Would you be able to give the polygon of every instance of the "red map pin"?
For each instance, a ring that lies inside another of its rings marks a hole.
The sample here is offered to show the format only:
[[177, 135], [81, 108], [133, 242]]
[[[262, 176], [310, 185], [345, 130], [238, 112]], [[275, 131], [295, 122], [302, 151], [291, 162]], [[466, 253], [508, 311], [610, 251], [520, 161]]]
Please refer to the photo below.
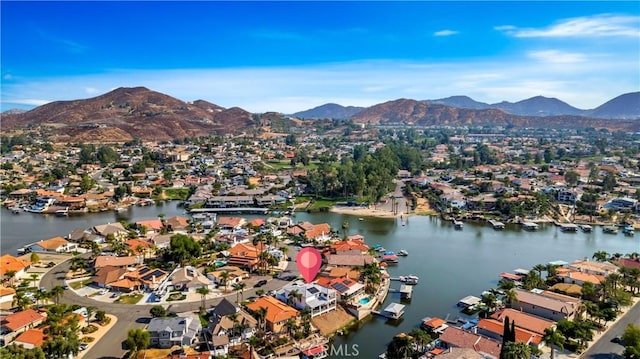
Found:
[[304, 279], [307, 283], [311, 282], [315, 277], [319, 270], [322, 264], [322, 257], [320, 252], [314, 248], [308, 247], [299, 251], [296, 259], [298, 268], [302, 275]]

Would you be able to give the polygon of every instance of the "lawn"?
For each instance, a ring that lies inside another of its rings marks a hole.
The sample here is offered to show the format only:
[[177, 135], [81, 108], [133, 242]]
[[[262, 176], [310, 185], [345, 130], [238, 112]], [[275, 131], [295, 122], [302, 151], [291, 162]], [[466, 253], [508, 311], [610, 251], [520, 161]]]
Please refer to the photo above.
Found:
[[69, 282], [69, 286], [75, 290], [87, 286], [92, 283], [93, 280], [91, 279], [85, 279], [87, 280], [73, 282]]
[[118, 298], [115, 302], [115, 303], [134, 304], [138, 303], [142, 297], [144, 295], [140, 294], [134, 294], [130, 295], [123, 295]]
[[190, 190], [189, 188], [165, 188], [164, 191], [167, 200], [185, 200], [188, 198]]
[[337, 202], [344, 201], [343, 199], [334, 199], [321, 198], [313, 200], [313, 201], [306, 209], [311, 212], [315, 212], [325, 210], [327, 210], [336, 204]]

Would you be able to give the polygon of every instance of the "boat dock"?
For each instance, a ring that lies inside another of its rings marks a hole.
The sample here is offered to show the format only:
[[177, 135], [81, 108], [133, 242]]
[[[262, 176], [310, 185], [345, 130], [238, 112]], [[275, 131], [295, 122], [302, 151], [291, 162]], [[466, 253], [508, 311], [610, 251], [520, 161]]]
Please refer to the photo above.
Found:
[[559, 224], [561, 232], [577, 232], [578, 228], [578, 227], [576, 224], [572, 223], [561, 223]]
[[402, 284], [399, 289], [395, 289], [391, 288], [390, 287], [389, 292], [396, 293], [400, 293], [400, 298], [403, 299], [411, 299], [412, 295], [413, 287], [409, 285], [405, 284]]
[[388, 319], [396, 319], [394, 320], [400, 319], [404, 312], [405, 305], [404, 305], [397, 303], [391, 303], [381, 311], [377, 311], [375, 310], [371, 313], [376, 314], [384, 317]]
[[192, 209], [188, 211], [191, 213], [238, 213], [259, 214], [267, 214], [268, 210], [267, 208], [249, 208], [237, 207], [235, 208], [202, 208]]
[[505, 228], [505, 224], [502, 222], [494, 220], [489, 220], [488, 222], [490, 223], [493, 228], [497, 230], [501, 230]]
[[399, 281], [408, 285], [417, 285], [419, 280], [418, 276], [413, 275], [409, 275], [407, 276], [391, 277], [390, 280], [393, 281]]
[[525, 230], [531, 231], [535, 231], [539, 229], [539, 225], [533, 222], [525, 222], [523, 223], [522, 224], [522, 228]]

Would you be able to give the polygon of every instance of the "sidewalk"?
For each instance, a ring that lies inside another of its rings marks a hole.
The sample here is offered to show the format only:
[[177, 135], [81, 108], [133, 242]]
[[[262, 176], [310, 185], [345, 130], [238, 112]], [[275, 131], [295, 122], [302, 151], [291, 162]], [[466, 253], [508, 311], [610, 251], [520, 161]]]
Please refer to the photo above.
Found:
[[110, 322], [106, 326], [102, 326], [95, 322], [91, 323], [99, 329], [92, 333], [86, 335], [82, 335], [81, 338], [86, 337], [92, 337], [95, 339], [90, 343], [88, 343], [87, 349], [79, 352], [77, 356], [78, 359], [82, 358], [98, 341], [102, 339], [107, 332], [115, 325], [117, 321], [117, 317], [110, 314], [105, 315], [110, 318]]

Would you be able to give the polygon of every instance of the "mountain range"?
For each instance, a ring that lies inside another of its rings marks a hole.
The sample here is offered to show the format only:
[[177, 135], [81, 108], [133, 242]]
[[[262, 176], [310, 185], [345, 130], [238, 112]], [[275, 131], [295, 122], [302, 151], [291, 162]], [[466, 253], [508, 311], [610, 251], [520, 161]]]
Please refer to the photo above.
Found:
[[[225, 108], [203, 100], [188, 102], [142, 87], [116, 89], [94, 98], [49, 103], [25, 112], [8, 111], [1, 114], [0, 125], [4, 130], [45, 126], [56, 142], [124, 142], [136, 138], [161, 141], [198, 136], [205, 136], [212, 133], [229, 134], [259, 130], [267, 132], [280, 130], [289, 126], [303, 126], [303, 121], [286, 119], [284, 115], [273, 112], [261, 114], [253, 114], [239, 107]], [[492, 105], [482, 103], [465, 96], [456, 96], [443, 99], [422, 101], [407, 99], [399, 99], [364, 108], [327, 104], [292, 116], [300, 118], [346, 118], [364, 124], [412, 124], [426, 126], [498, 125], [543, 128], [573, 128], [588, 127], [627, 131], [640, 131], [640, 120], [633, 120], [629, 118], [640, 118], [640, 91], [619, 96], [592, 110], [577, 109], [559, 100], [540, 96], [514, 103], [504, 102]]]
[[[429, 104], [444, 105], [460, 109], [472, 109], [476, 110], [497, 109], [513, 115], [526, 116], [560, 116], [565, 115], [607, 119], [640, 119], [640, 91], [621, 95], [593, 109], [587, 110], [576, 108], [556, 98], [538, 96], [512, 103], [507, 101], [491, 104], [477, 101], [467, 96], [455, 96], [439, 99], [421, 101]], [[304, 111], [294, 113], [293, 116], [303, 118], [327, 118], [348, 119], [366, 108], [349, 106], [345, 107], [335, 104], [326, 104]]]

